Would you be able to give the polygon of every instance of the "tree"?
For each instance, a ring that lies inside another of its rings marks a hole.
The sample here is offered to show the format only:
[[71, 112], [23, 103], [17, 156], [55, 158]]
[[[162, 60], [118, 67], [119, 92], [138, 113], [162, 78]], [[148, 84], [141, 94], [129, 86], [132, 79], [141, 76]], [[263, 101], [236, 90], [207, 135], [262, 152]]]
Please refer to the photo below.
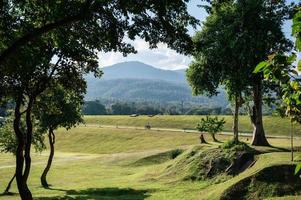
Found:
[[141, 1], [137, 0], [129, 1], [101, 1], [89, 0], [61, 1], [47, 2], [39, 0], [34, 2], [28, 1], [2, 1], [0, 5], [0, 27], [2, 40], [0, 43], [0, 64], [5, 64], [5, 60], [13, 56], [21, 47], [34, 40], [50, 32], [54, 32], [65, 27], [69, 27], [69, 31], [74, 30], [78, 32], [82, 31], [86, 32], [77, 36], [84, 40], [89, 40], [93, 38], [96, 47], [101, 43], [105, 43], [108, 47], [107, 52], [112, 48], [116, 51], [126, 48], [133, 52], [130, 44], [123, 42], [123, 39], [126, 34], [132, 41], [137, 36], [142, 38], [149, 42], [152, 47], [156, 47], [157, 42], [166, 42], [171, 47], [181, 51], [191, 47], [190, 42], [182, 43], [183, 40], [189, 41], [190, 39], [186, 27], [189, 25], [195, 26], [198, 21], [187, 13], [187, 0], [167, 1]]
[[86, 101], [83, 108], [83, 113], [86, 115], [103, 115], [107, 114], [107, 112], [105, 106], [102, 104], [97, 100], [95, 101]]
[[48, 188], [47, 175], [51, 167], [52, 162], [54, 154], [55, 135], [54, 131], [60, 127], [66, 128], [67, 130], [71, 128], [79, 123], [83, 122], [81, 113], [81, 109], [83, 105], [84, 94], [80, 92], [64, 88], [64, 87], [58, 84], [59, 85], [52, 85], [52, 87], [46, 90], [43, 94], [39, 99], [36, 105], [35, 112], [35, 116], [37, 116], [38, 124], [38, 129], [40, 133], [47, 133], [50, 147], [50, 152], [47, 164], [41, 176], [41, 183], [43, 187]]
[[225, 122], [224, 118], [223, 118], [219, 120], [218, 117], [212, 117], [206, 116], [205, 120], [203, 117], [200, 122], [200, 124], [199, 122], [196, 128], [198, 128], [196, 129], [202, 132], [208, 132], [212, 137], [215, 142], [217, 141], [215, 137], [215, 134], [223, 130], [223, 125], [224, 127]]
[[[75, 78], [89, 72], [99, 75], [97, 63], [97, 51], [119, 51], [125, 55], [136, 52], [132, 45], [124, 40], [125, 36], [132, 40], [139, 37], [150, 43], [150, 48], [155, 48], [159, 42], [164, 42], [179, 52], [186, 53], [191, 50], [191, 41], [186, 27], [190, 25], [195, 26], [198, 21], [187, 13], [187, 1], [167, 1], [163, 3], [159, 1], [96, 1], [92, 0], [58, 1], [47, 2], [38, 0], [39, 1], [1, 1], [0, 10], [0, 98], [10, 98], [15, 102], [14, 115], [14, 130], [17, 137], [16, 168], [16, 178], [21, 199], [31, 200], [32, 196], [27, 184], [31, 163], [30, 153], [32, 137], [32, 110], [36, 100], [48, 87], [49, 80], [55, 76], [64, 87], [71, 87]], [[23, 132], [20, 128], [24, 114], [26, 128]], [[59, 58], [56, 64], [50, 62], [55, 57]], [[83, 87], [85, 89], [85, 82], [81, 82]]]
[[111, 106], [112, 114], [115, 115], [129, 115], [134, 113], [135, 112], [129, 104], [125, 103], [116, 103]]
[[[263, 73], [264, 77], [271, 82], [278, 84], [281, 88], [279, 94], [282, 98], [282, 102], [281, 106], [285, 109], [285, 115], [291, 118], [291, 123], [301, 123], [301, 80], [300, 76], [298, 72], [301, 72], [301, 60], [297, 60], [296, 51], [290, 54], [292, 55], [287, 55], [280, 53], [275, 53], [270, 55], [267, 60], [262, 62], [258, 64], [253, 73]], [[301, 6], [295, 10], [297, 11], [293, 18], [292, 35], [296, 37], [295, 46], [295, 50], [300, 53], [301, 51]], [[291, 159], [293, 162], [293, 136], [291, 132], [292, 148], [292, 155]], [[296, 171], [299, 171], [301, 168], [299, 165]], [[297, 66], [294, 64], [297, 63]]]
[[262, 104], [263, 86], [269, 86], [263, 83], [263, 74], [252, 74], [256, 65], [274, 51], [278, 51], [283, 52], [289, 50], [291, 46], [290, 42], [286, 39], [282, 30], [282, 25], [288, 14], [289, 7], [285, 5], [285, 1], [251, 0], [244, 0], [232, 1], [234, 0], [223, 1], [213, 0], [210, 5], [205, 7], [209, 14], [203, 25], [202, 31], [198, 32], [194, 38], [195, 45], [194, 60], [188, 69], [187, 76], [191, 86], [195, 94], [199, 94], [206, 93], [210, 95], [216, 94], [216, 90], [219, 85], [225, 85], [230, 99], [234, 101], [235, 108], [234, 117], [234, 139], [237, 140], [238, 114], [239, 108], [244, 102], [244, 96], [248, 96], [252, 93], [253, 104], [251, 115], [251, 120], [254, 127], [252, 145], [269, 145], [266, 139], [262, 119]]
[[[97, 65], [88, 57], [84, 59], [80, 58], [86, 53], [85, 49], [78, 53], [77, 59], [72, 57], [77, 53], [71, 54], [67, 54], [68, 50], [65, 50], [64, 54], [59, 50], [51, 46], [52, 40], [40, 40], [25, 47], [15, 56], [19, 58], [15, 61], [9, 60], [3, 68], [6, 73], [5, 80], [1, 83], [5, 86], [6, 92], [6, 96], [14, 100], [15, 104], [13, 126], [17, 140], [16, 157], [16, 179], [19, 192], [22, 199], [32, 199], [31, 193], [27, 185], [27, 180], [30, 172], [31, 164], [31, 159], [30, 155], [31, 149], [31, 144], [33, 139], [34, 129], [32, 112], [36, 101], [39, 97], [49, 86], [50, 82], [55, 80], [66, 88], [73, 88], [79, 90], [77, 91], [85, 92], [86, 84], [83, 78], [79, 79], [78, 77], [83, 77], [86, 72], [93, 71], [97, 72]], [[55, 53], [59, 57], [54, 65], [51, 60]], [[37, 55], [28, 61], [27, 58], [32, 55]], [[20, 127], [24, 124], [25, 128]]]

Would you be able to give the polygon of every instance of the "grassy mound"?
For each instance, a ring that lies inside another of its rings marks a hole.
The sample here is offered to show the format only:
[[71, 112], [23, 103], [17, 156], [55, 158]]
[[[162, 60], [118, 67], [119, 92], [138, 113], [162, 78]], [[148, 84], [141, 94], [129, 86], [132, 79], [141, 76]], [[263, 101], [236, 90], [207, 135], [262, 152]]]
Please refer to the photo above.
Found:
[[279, 197], [289, 195], [296, 195], [300, 194], [301, 190], [301, 180], [299, 176], [294, 174], [295, 165], [277, 165], [275, 166], [271, 166], [263, 169], [251, 176], [245, 178], [241, 180], [224, 191], [220, 199], [223, 200], [256, 200], [265, 199], [271, 197]]
[[176, 149], [172, 150], [164, 152], [149, 156], [142, 158], [134, 162], [132, 165], [136, 166], [151, 165], [156, 164], [160, 164], [170, 160], [174, 159], [179, 156], [179, 155], [183, 153], [184, 150], [180, 149]]
[[241, 160], [240, 157], [245, 154], [252, 155], [249, 157], [253, 158], [255, 151], [246, 144], [242, 143], [237, 145], [233, 145], [221, 146], [217, 148], [205, 149], [204, 151], [204, 146], [196, 146], [192, 149], [188, 150], [178, 157], [173, 164], [169, 165], [165, 170], [163, 176], [177, 176], [181, 180], [212, 180], [216, 182], [226, 181], [230, 176], [228, 175], [235, 175], [237, 171], [241, 169], [242, 165], [246, 164], [250, 159]]

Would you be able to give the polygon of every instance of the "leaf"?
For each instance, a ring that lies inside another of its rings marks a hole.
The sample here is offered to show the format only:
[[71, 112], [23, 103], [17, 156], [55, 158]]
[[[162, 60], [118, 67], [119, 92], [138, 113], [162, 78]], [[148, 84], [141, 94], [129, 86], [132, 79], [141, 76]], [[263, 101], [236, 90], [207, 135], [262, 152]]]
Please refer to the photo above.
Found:
[[297, 69], [300, 73], [301, 71], [301, 61], [300, 59], [297, 66]]
[[253, 73], [257, 73], [262, 71], [262, 69], [266, 67], [268, 64], [268, 62], [267, 61], [263, 61], [259, 63], [255, 68], [253, 72]]
[[295, 175], [300, 171], [301, 167], [301, 163], [299, 164], [297, 164], [295, 170]]
[[268, 60], [271, 61], [275, 58], [276, 54], [274, 54], [276, 53], [272, 54], [268, 56]]
[[296, 81], [291, 81], [291, 83], [290, 84], [293, 89], [297, 91], [299, 88], [299, 83]]
[[291, 53], [293, 54], [288, 57], [288, 62], [291, 63], [292, 63], [296, 60], [297, 56], [295, 53]]

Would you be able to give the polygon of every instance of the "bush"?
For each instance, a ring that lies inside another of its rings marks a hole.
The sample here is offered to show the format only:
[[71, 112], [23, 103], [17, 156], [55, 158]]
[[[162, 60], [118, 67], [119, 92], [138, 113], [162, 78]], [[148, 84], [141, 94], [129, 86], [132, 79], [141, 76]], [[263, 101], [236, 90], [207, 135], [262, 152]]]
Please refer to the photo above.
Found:
[[206, 132], [210, 133], [214, 141], [216, 141], [215, 134], [222, 131], [224, 126], [225, 122], [224, 118], [223, 118], [219, 120], [218, 117], [212, 117], [206, 116], [206, 118], [202, 118], [200, 122], [200, 124], [199, 122], [196, 128], [198, 128], [196, 129], [202, 132]]
[[174, 159], [180, 155], [183, 151], [184, 150], [178, 149], [174, 149], [176, 150], [172, 150], [171, 153], [171, 159]]

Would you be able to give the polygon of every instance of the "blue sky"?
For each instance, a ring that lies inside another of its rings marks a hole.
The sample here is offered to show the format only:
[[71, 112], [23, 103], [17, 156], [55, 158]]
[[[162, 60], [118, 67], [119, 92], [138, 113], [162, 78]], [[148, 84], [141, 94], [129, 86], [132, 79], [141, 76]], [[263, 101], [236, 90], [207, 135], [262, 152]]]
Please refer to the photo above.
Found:
[[[187, 56], [182, 55], [177, 53], [173, 50], [169, 49], [165, 44], [159, 44], [157, 49], [149, 49], [147, 43], [140, 39], [131, 42], [135, 47], [138, 52], [137, 54], [131, 54], [125, 57], [120, 53], [113, 52], [109, 53], [105, 53], [99, 52], [99, 62], [101, 66], [109, 66], [117, 63], [129, 61], [140, 61], [158, 68], [171, 70], [187, 68], [192, 58]], [[201, 0], [191, 0], [188, 5], [188, 9], [189, 13], [201, 21], [203, 21], [206, 17], [206, 12], [201, 8], [196, 6], [202, 2]], [[283, 27], [284, 31], [289, 38], [291, 30], [290, 27], [291, 23], [287, 22]], [[190, 29], [190, 34], [193, 35], [196, 30]], [[297, 2], [299, 0], [288, 0], [289, 2], [293, 1]]]

